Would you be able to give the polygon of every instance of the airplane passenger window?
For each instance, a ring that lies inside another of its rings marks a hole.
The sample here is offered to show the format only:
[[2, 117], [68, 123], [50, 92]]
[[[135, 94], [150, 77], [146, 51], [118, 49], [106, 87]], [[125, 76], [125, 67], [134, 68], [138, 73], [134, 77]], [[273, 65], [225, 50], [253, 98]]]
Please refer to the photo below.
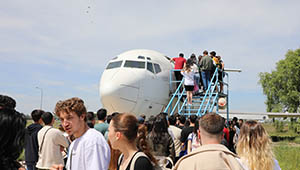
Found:
[[145, 59], [145, 57], [143, 56], [138, 56], [138, 59]]
[[154, 64], [154, 66], [156, 74], [162, 71], [161, 70], [161, 69], [159, 64]]
[[148, 62], [147, 63], [147, 70], [153, 73], [154, 73], [153, 67], [152, 63]]
[[143, 68], [141, 69], [145, 68], [145, 62], [135, 61], [126, 60], [124, 66], [124, 67], [139, 68]]
[[122, 61], [115, 61], [117, 62], [113, 62], [109, 63], [107, 67], [105, 68], [107, 69], [111, 69], [121, 67], [122, 63]]

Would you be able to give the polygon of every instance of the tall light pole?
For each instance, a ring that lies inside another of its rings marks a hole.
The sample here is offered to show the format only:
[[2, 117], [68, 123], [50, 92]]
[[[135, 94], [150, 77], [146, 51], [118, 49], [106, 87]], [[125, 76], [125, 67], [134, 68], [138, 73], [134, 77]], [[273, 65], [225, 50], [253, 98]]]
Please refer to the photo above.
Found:
[[35, 87], [41, 91], [41, 96], [40, 105], [40, 109], [42, 109], [43, 97], [43, 89], [39, 87]]

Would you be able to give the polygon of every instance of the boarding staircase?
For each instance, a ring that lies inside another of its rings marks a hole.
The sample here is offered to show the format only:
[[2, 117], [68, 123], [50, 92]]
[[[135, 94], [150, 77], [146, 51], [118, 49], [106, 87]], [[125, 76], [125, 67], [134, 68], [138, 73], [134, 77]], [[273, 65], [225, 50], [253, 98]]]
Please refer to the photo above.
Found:
[[[187, 116], [196, 115], [201, 117], [203, 114], [214, 112], [219, 113], [219, 109], [220, 109], [218, 104], [219, 98], [226, 98], [226, 106], [222, 109], [226, 109], [227, 113], [227, 119], [229, 119], [229, 107], [228, 96], [229, 90], [228, 86], [229, 78], [228, 73], [223, 71], [223, 81], [219, 80], [219, 74], [218, 68], [216, 68], [209, 84], [208, 88], [205, 93], [200, 93], [193, 95], [192, 106], [188, 105], [187, 102], [186, 92], [183, 85], [184, 77], [182, 81], [178, 81], [174, 80], [174, 71], [180, 71], [177, 69], [172, 69], [170, 72], [170, 90], [175, 84], [180, 82], [179, 86], [175, 91], [170, 94], [170, 100], [168, 104], [165, 108], [164, 112], [169, 114], [167, 115], [172, 115], [176, 113]], [[224, 84], [223, 85], [223, 92], [220, 92], [220, 83]]]

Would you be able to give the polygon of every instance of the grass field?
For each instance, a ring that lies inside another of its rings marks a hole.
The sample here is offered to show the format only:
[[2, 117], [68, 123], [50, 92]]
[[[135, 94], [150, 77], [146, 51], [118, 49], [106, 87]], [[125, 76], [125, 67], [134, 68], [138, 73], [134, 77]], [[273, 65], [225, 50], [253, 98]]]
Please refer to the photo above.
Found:
[[282, 170], [300, 170], [300, 135], [295, 133], [291, 131], [286, 130], [286, 126], [283, 128], [287, 131], [283, 132], [277, 132], [275, 128], [272, 124], [264, 124], [264, 126], [270, 136], [271, 135], [279, 136], [286, 135], [291, 135], [296, 136], [295, 140], [289, 141], [285, 140], [285, 141], [276, 142], [272, 143], [274, 144], [274, 151], [273, 149], [276, 159], [277, 159]]
[[[288, 142], [284, 141], [282, 142], [274, 143], [274, 153], [276, 157], [282, 170], [300, 170], [300, 144], [296, 144], [292, 142]], [[298, 138], [299, 139], [300, 141], [300, 138]]]

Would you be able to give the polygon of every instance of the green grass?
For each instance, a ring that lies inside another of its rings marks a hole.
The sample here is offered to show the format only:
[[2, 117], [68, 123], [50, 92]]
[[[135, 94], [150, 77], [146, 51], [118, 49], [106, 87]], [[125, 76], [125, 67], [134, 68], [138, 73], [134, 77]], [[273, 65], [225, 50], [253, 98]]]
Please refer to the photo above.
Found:
[[274, 151], [273, 149], [276, 159], [277, 159], [282, 170], [300, 170], [300, 135], [291, 130], [289, 130], [287, 125], [285, 124], [282, 132], [277, 132], [275, 126], [271, 123], [262, 124], [270, 136], [296, 136], [295, 140], [289, 141], [290, 140], [285, 140], [278, 142], [274, 142]]
[[276, 144], [274, 147], [274, 152], [276, 159], [277, 159], [282, 170], [295, 170], [300, 169], [300, 146], [298, 145], [294, 145], [288, 142], [284, 141], [285, 142], [280, 142], [280, 144]]

